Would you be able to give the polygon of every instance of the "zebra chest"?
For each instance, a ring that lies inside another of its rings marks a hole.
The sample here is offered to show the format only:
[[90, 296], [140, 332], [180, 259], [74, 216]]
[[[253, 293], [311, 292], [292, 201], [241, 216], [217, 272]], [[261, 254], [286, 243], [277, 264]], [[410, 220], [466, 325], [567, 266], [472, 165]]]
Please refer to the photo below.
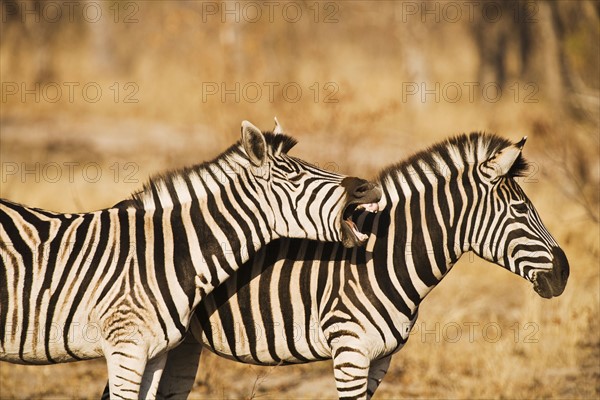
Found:
[[379, 298], [372, 292], [363, 287], [358, 292], [347, 284], [341, 286], [340, 290], [332, 293], [321, 300], [319, 325], [321, 329], [322, 339], [318, 341], [325, 347], [331, 356], [335, 357], [339, 348], [354, 348], [373, 360], [388, 356], [400, 350], [408, 339], [413, 325], [416, 320], [416, 314], [407, 316], [399, 309], [393, 306], [383, 307]]
[[175, 297], [160, 296], [161, 291], [130, 279], [123, 278], [125, 285], [116, 282], [113, 288], [103, 299], [99, 300], [90, 316], [90, 321], [99, 326], [103, 340], [112, 346], [117, 346], [121, 343], [133, 342], [146, 344], [147, 357], [151, 358], [174, 347], [181, 342], [188, 327], [191, 311], [186, 296], [179, 300]]
[[116, 305], [114, 310], [102, 317], [98, 322], [104, 342], [105, 341], [113, 347], [117, 347], [119, 344], [131, 342], [136, 343], [142, 343], [146, 346], [147, 356], [152, 358], [174, 347], [182, 341], [185, 331], [178, 328], [177, 324], [171, 320], [164, 315], [159, 318], [152, 308], [131, 307], [126, 301], [121, 304]]

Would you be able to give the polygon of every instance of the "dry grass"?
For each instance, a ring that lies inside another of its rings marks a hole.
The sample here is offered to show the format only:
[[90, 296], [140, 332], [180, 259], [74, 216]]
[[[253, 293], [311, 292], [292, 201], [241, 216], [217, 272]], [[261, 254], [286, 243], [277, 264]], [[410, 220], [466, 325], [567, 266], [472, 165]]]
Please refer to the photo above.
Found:
[[[238, 138], [240, 120], [249, 119], [258, 126], [270, 129], [274, 115], [300, 142], [292, 154], [353, 175], [374, 176], [377, 170], [449, 135], [472, 130], [490, 130], [513, 139], [530, 136], [524, 153], [536, 164], [535, 182], [522, 184], [547, 226], [568, 254], [572, 273], [565, 294], [550, 301], [539, 298], [525, 281], [478, 259], [463, 259], [422, 305], [417, 331], [394, 360], [376, 398], [598, 398], [600, 394], [600, 303], [598, 199], [599, 163], [598, 111], [586, 102], [557, 102], [549, 93], [545, 76], [533, 77], [539, 88], [538, 103], [516, 102], [509, 88], [497, 103], [462, 98], [460, 102], [403, 100], [402, 83], [477, 82], [481, 59], [467, 23], [402, 23], [398, 3], [384, 2], [376, 9], [368, 2], [339, 3], [338, 24], [312, 23], [308, 17], [293, 25], [278, 18], [272, 23], [222, 24], [217, 18], [202, 22], [202, 2], [188, 2], [180, 6], [141, 2], [137, 24], [79, 23], [52, 25], [3, 23], [0, 53], [1, 82], [47, 83], [52, 82], [98, 82], [105, 94], [96, 104], [77, 97], [72, 103], [64, 96], [57, 102], [21, 100], [15, 95], [0, 103], [0, 197], [65, 213], [109, 207], [140, 187], [149, 174], [209, 159]], [[288, 367], [266, 368], [245, 366], [204, 353], [192, 398], [336, 398], [330, 362]], [[23, 366], [0, 363], [0, 398], [98, 398], [107, 379], [103, 360], [51, 366]], [[278, 94], [271, 103], [265, 94], [257, 103], [212, 97], [203, 102], [201, 87], [208, 82], [227, 83], [297, 82], [303, 90], [302, 100], [292, 104]], [[588, 87], [585, 101], [597, 102], [598, 43], [575, 28], [564, 44], [578, 76]], [[136, 103], [114, 102], [109, 86], [134, 82], [139, 89]], [[310, 87], [315, 82], [337, 84], [336, 103], [315, 102]], [[516, 74], [508, 77], [521, 86], [532, 80]], [[584, 17], [579, 24], [597, 34], [598, 25], [587, 26]], [[63, 175], [56, 180], [51, 167], [58, 165]], [[40, 180], [22, 171], [39, 169]], [[475, 328], [471, 341], [468, 323]], [[302, 3], [306, 13], [311, 4]], [[98, 168], [103, 174], [95, 180]]]

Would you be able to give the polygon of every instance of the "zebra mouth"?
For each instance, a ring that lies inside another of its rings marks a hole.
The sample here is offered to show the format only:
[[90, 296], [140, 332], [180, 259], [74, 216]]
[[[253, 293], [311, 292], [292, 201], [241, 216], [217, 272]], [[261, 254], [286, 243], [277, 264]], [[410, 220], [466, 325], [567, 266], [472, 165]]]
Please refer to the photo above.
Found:
[[551, 269], [532, 269], [528, 274], [528, 278], [533, 284], [534, 291], [544, 298], [550, 298], [560, 296], [565, 289], [569, 275], [569, 266], [568, 261], [563, 251], [558, 247], [554, 247], [552, 250], [553, 259]]
[[342, 225], [342, 242], [345, 247], [349, 248], [363, 245], [367, 242], [369, 235], [360, 232], [356, 224], [352, 219], [352, 216], [355, 210], [364, 210], [368, 212], [375, 213], [379, 212], [379, 207], [377, 203], [366, 203], [360, 204], [354, 203], [348, 205], [344, 211]]
[[531, 280], [533, 284], [533, 288], [536, 293], [540, 296], [544, 298], [552, 298], [554, 295], [552, 288], [552, 286], [549, 281], [547, 274], [547, 272], [543, 271], [534, 270], [531, 275]]

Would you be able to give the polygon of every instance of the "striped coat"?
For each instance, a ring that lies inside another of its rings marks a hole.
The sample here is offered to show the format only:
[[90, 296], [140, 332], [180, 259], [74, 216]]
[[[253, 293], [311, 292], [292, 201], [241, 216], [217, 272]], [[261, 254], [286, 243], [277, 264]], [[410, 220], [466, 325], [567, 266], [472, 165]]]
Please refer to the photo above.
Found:
[[376, 215], [364, 213], [357, 216], [360, 230], [371, 233], [365, 248], [346, 249], [336, 244], [291, 239], [276, 241], [257, 254], [251, 262], [201, 303], [196, 313], [199, 324], [194, 324], [184, 344], [170, 355], [159, 391], [168, 398], [186, 396], [194, 381], [201, 345], [226, 358], [242, 362], [263, 365], [277, 365], [333, 359], [334, 373], [339, 397], [346, 399], [370, 398], [385, 375], [393, 353], [402, 348], [416, 319], [421, 301], [441, 280], [464, 253], [470, 251], [530, 281], [538, 295], [548, 298], [560, 295], [565, 287], [569, 273], [569, 266], [565, 255], [542, 223], [534, 207], [518, 184], [516, 178], [523, 174], [526, 164], [520, 153], [525, 141], [514, 144], [493, 135], [472, 134], [458, 137], [437, 145], [383, 171], [379, 176], [385, 207]]
[[23, 206], [6, 200], [0, 202], [0, 360], [29, 364], [44, 364], [106, 357], [112, 398], [154, 397], [168, 351], [179, 344], [185, 333], [197, 304], [261, 248], [274, 239], [285, 236], [344, 242], [348, 246], [361, 244], [362, 236], [347, 215], [360, 204], [376, 202], [381, 194], [379, 187], [357, 178], [350, 178], [319, 169], [286, 154], [296, 142], [288, 136], [263, 133], [246, 121], [242, 125], [242, 140], [213, 161], [152, 179], [141, 192], [109, 209], [81, 214], [60, 214]]

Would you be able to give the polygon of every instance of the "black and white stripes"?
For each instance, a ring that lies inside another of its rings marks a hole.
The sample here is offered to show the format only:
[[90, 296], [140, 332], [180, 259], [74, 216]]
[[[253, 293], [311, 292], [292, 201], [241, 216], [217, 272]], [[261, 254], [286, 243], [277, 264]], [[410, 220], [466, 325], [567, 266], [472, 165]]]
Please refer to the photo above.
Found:
[[371, 233], [365, 248], [345, 249], [337, 244], [298, 240], [278, 240], [259, 252], [250, 263], [200, 303], [196, 313], [199, 324], [191, 326], [194, 337], [187, 337], [183, 345], [170, 354], [159, 392], [168, 397], [184, 396], [191, 387], [202, 344], [218, 354], [242, 362], [267, 365], [275, 365], [333, 359], [335, 379], [340, 399], [369, 399], [385, 375], [392, 355], [403, 346], [416, 319], [420, 303], [465, 252], [471, 251], [531, 281], [536, 292], [544, 297], [559, 296], [564, 289], [570, 271], [565, 255], [543, 225], [533, 206], [519, 186], [515, 178], [523, 174], [526, 164], [521, 155], [524, 140], [514, 145], [494, 135], [472, 134], [458, 137], [437, 145], [383, 171], [379, 178], [384, 194], [385, 208], [376, 215], [365, 213], [357, 217], [360, 230]]
[[349, 246], [362, 243], [346, 214], [360, 204], [378, 202], [381, 192], [377, 186], [357, 178], [350, 178], [324, 171], [286, 154], [296, 141], [287, 136], [261, 132], [245, 120], [242, 124], [242, 140], [213, 161], [152, 179], [141, 192], [109, 209], [83, 214], [56, 214], [0, 199], [0, 360], [30, 364], [44, 364], [107, 357], [111, 397], [118, 398], [154, 397], [168, 351], [181, 341], [197, 304], [267, 243], [279, 237], [294, 237], [343, 242]]

